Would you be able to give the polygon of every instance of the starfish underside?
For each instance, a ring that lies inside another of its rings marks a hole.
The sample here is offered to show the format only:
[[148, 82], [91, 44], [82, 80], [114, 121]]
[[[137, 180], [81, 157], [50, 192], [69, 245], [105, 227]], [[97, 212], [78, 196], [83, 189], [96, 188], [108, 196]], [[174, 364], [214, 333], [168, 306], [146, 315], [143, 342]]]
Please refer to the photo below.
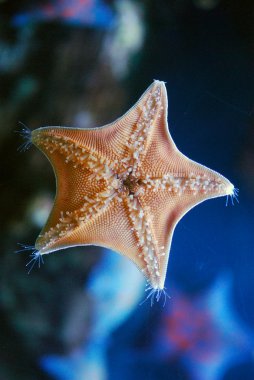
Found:
[[57, 192], [54, 205], [48, 220], [37, 240], [35, 246], [41, 255], [61, 249], [79, 245], [95, 245], [108, 247], [130, 258], [146, 276], [153, 289], [163, 289], [173, 231], [177, 223], [186, 212], [199, 203], [207, 199], [235, 193], [233, 185], [221, 175], [187, 158], [176, 147], [168, 131], [167, 120], [167, 96], [164, 82], [154, 81], [135, 105], [122, 117], [113, 123], [100, 128], [88, 129], [80, 129], [60, 127], [43, 127], [32, 132], [31, 140], [49, 159], [54, 169], [57, 183]]

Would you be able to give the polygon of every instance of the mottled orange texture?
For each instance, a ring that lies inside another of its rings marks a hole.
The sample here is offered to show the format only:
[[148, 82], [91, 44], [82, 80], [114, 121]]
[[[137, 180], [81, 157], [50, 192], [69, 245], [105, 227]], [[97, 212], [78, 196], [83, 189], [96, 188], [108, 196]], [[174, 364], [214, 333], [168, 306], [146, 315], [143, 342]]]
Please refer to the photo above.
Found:
[[154, 81], [134, 106], [123, 116], [112, 123], [103, 127], [92, 129], [82, 129], [59, 127], [43, 127], [32, 132], [32, 141], [50, 160], [56, 174], [57, 191], [54, 206], [47, 222], [34, 245], [40, 254], [47, 254], [57, 250], [74, 246], [92, 244], [109, 248], [130, 258], [145, 275], [153, 289], [163, 289], [173, 232], [177, 223], [187, 211], [205, 199], [234, 194], [234, 186], [223, 176], [189, 159], [178, 150], [169, 133], [167, 122], [167, 95], [164, 83], [160, 81]]

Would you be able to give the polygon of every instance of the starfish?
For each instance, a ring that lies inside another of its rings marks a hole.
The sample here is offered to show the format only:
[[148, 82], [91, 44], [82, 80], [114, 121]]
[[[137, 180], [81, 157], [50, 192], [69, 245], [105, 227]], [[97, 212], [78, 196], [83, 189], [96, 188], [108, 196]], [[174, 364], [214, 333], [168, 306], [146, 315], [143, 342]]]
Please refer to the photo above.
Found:
[[157, 290], [157, 297], [163, 291], [172, 237], [176, 225], [183, 215], [193, 207], [206, 199], [227, 195], [236, 196], [234, 187], [226, 178], [214, 171], [189, 159], [178, 150], [168, 130], [167, 119], [167, 96], [165, 83], [157, 80], [152, 83], [134, 106], [123, 116], [112, 123], [100, 128], [84, 129], [61, 127], [42, 127], [31, 132], [30, 141], [44, 153], [52, 164], [56, 176], [57, 190], [54, 205], [46, 224], [36, 241], [34, 259], [42, 255], [73, 246], [88, 245], [95, 245], [109, 248], [131, 259], [148, 279], [150, 294]]

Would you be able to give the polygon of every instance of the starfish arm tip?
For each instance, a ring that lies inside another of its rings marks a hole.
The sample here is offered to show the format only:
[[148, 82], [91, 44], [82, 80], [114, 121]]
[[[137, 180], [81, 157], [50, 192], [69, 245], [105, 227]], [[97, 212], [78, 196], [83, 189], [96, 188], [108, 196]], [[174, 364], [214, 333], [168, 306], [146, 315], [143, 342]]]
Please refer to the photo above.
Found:
[[228, 198], [230, 197], [232, 205], [234, 205], [234, 201], [237, 201], [235, 202], [239, 203], [239, 198], [238, 200], [239, 193], [239, 189], [235, 188], [233, 184], [229, 182], [229, 183], [225, 190], [225, 194], [227, 198], [226, 203], [226, 207], [228, 204]]
[[165, 85], [166, 83], [167, 82], [163, 81], [157, 79], [153, 79], [153, 83], [156, 84], [161, 85]]
[[32, 132], [29, 127], [24, 124], [23, 122], [19, 121], [18, 123], [21, 128], [21, 130], [14, 131], [17, 132], [24, 140], [24, 142], [19, 146], [17, 150], [20, 152], [24, 152], [28, 150], [32, 144]]
[[231, 197], [234, 193], [235, 188], [233, 184], [229, 182], [225, 189], [225, 195], [230, 195]]

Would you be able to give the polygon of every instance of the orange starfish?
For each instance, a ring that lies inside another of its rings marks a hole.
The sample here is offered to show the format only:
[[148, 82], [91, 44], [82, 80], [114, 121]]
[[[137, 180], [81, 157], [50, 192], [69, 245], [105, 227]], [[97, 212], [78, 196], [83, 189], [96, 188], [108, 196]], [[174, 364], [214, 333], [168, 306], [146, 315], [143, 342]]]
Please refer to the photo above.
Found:
[[94, 129], [82, 129], [59, 127], [43, 127], [31, 132], [31, 141], [48, 157], [55, 171], [57, 186], [57, 192], [53, 209], [45, 226], [36, 241], [34, 258], [61, 249], [81, 245], [95, 245], [107, 247], [126, 256], [134, 262], [147, 278], [151, 287], [159, 292], [163, 290], [172, 237], [176, 225], [183, 215], [193, 207], [206, 199], [227, 195], [235, 196], [234, 186], [223, 176], [189, 159], [178, 150], [168, 131], [167, 118], [167, 95], [164, 83], [160, 81], [154, 81], [134, 106], [123, 116], [112, 123], [103, 127]]

